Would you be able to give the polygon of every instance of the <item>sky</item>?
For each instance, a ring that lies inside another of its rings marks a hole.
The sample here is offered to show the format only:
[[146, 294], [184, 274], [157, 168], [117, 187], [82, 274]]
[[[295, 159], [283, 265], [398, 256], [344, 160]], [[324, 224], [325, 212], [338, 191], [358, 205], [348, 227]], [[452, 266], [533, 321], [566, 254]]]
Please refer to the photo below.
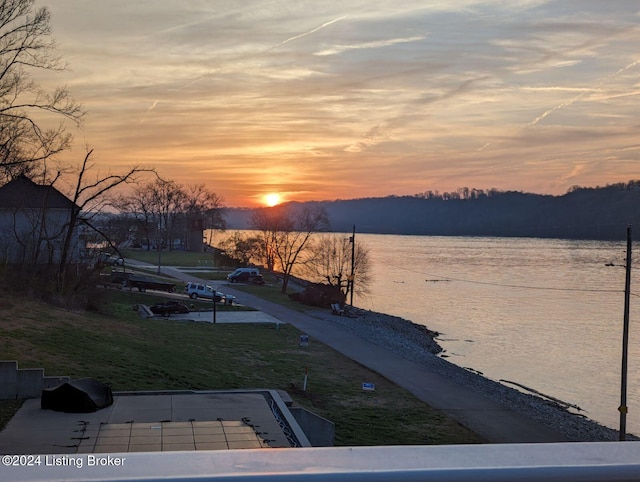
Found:
[[154, 167], [161, 176], [185, 185], [203, 184], [222, 197], [228, 207], [251, 207], [265, 203], [265, 195], [277, 193], [282, 201], [327, 200], [451, 191], [462, 187], [562, 194], [574, 185], [593, 186], [640, 178], [640, 3], [632, 0], [494, 0], [347, 0], [333, 1], [281, 0], [36, 0], [36, 5], [49, 8], [59, 54], [68, 64], [67, 72], [37, 74], [42, 85], [65, 85], [88, 112], [81, 130], [74, 130], [74, 148], [62, 156], [79, 163], [88, 148], [94, 149], [93, 159], [98, 168], [121, 172], [133, 166]]

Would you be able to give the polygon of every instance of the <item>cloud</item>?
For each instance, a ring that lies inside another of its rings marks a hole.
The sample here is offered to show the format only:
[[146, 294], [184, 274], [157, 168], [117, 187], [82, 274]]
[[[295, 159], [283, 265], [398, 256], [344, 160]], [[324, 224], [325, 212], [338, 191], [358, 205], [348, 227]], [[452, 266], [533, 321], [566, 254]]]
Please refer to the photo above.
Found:
[[268, 49], [266, 52], [269, 52], [285, 45], [289, 43], [300, 39], [310, 35], [317, 32], [326, 27], [344, 19], [348, 16], [344, 15], [324, 23], [319, 26], [308, 31], [291, 37], [276, 45]]
[[[243, 205], [265, 180], [285, 191], [300, 193], [300, 199], [419, 192], [428, 188], [452, 191], [460, 186], [559, 191], [569, 172], [573, 183], [597, 179], [600, 185], [637, 170], [640, 154], [636, 148], [638, 97], [638, 11], [632, 2], [616, 2], [616, 8], [599, 1], [568, 2], [491, 0], [372, 2], [365, 0], [314, 2], [288, 0], [260, 0], [253, 2], [203, 2], [199, 0], [139, 2], [110, 0], [108, 10], [100, 0], [38, 0], [52, 11], [52, 25], [61, 56], [71, 64], [71, 71], [36, 74], [45, 86], [68, 85], [75, 98], [90, 112], [80, 137], [114, 168], [141, 163], [156, 166], [179, 182], [207, 182], [232, 205]], [[425, 186], [427, 179], [440, 185]]]
[[423, 40], [428, 37], [424, 35], [410, 37], [368, 42], [359, 44], [347, 45], [336, 45], [315, 53], [318, 56], [326, 56], [339, 54], [351, 50], [373, 49], [397, 45], [397, 44], [410, 43]]

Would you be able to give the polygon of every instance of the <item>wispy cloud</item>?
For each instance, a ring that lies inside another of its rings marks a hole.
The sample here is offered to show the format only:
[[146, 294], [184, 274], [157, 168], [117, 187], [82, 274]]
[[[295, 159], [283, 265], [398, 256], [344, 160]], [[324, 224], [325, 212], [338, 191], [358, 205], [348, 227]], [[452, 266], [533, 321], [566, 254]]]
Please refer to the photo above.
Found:
[[315, 53], [315, 55], [322, 56], [336, 55], [349, 50], [373, 49], [391, 46], [399, 44], [417, 42], [425, 39], [426, 35], [419, 35], [410, 37], [376, 41], [350, 45], [336, 45]]

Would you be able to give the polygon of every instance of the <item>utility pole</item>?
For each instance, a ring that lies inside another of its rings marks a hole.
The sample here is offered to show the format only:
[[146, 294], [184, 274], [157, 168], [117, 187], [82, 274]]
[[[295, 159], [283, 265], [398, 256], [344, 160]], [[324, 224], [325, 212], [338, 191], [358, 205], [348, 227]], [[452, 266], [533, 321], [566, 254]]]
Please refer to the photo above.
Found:
[[216, 290], [214, 287], [213, 291], [213, 295], [212, 299], [213, 303], [213, 324], [216, 324], [216, 316], [217, 312], [216, 305]]
[[162, 227], [162, 217], [160, 217], [158, 224], [157, 246], [158, 254], [158, 265], [157, 274], [160, 275], [161, 273], [161, 263], [162, 245], [163, 241], [162, 236], [163, 232]]
[[[213, 292], [212, 293], [212, 297], [213, 307], [212, 311], [213, 319], [213, 324], [216, 324], [216, 314], [217, 316], [216, 299], [217, 289], [216, 287], [212, 287]], [[213, 258], [212, 265], [215, 269], [215, 248], [211, 245]]]
[[353, 228], [353, 233], [351, 238], [350, 236], [351, 248], [351, 271], [349, 279], [350, 283], [350, 305], [353, 306], [354, 284], [354, 280], [355, 258], [355, 235], [356, 227], [354, 223]]
[[630, 291], [631, 275], [632, 249], [632, 243], [631, 224], [627, 228], [626, 272], [625, 287], [623, 335], [622, 358], [621, 381], [621, 400], [619, 408], [620, 416], [620, 426], [619, 441], [626, 441], [626, 415], [628, 411], [627, 402], [627, 376], [628, 354], [629, 322]]

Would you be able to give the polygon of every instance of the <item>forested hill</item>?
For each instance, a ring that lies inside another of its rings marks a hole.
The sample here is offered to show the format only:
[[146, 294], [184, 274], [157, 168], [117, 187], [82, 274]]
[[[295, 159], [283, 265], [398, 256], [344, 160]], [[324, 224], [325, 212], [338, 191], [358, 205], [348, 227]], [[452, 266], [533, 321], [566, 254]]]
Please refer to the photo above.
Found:
[[[630, 224], [640, 227], [640, 180], [595, 188], [574, 187], [564, 195], [556, 196], [517, 192], [489, 191], [461, 189], [454, 193], [439, 194], [430, 192], [416, 196], [397, 196], [312, 203], [323, 205], [327, 210], [333, 231], [349, 232], [355, 223], [358, 232], [395, 234], [434, 235], [543, 237], [586, 239], [623, 239], [626, 235], [626, 227]], [[227, 217], [230, 228], [244, 229], [249, 227], [248, 222], [250, 211], [230, 209]]]

